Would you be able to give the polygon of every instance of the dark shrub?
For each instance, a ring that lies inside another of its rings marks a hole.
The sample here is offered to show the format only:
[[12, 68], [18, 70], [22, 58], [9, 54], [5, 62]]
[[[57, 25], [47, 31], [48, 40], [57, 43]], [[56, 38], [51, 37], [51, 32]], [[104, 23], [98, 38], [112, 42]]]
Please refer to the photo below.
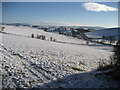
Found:
[[1, 27], [1, 31], [3, 31], [5, 28], [6, 27]]
[[54, 43], [56, 40], [57, 39], [53, 39]]
[[105, 75], [109, 75], [114, 79], [118, 81], [119, 84], [120, 82], [120, 46], [114, 46], [114, 52], [113, 56], [109, 57], [111, 58], [111, 63], [109, 65], [102, 63], [103, 64], [100, 63], [98, 68], [96, 69], [102, 71], [109, 70], [109, 72], [106, 72], [102, 74]]
[[34, 38], [34, 34], [31, 34], [31, 37]]
[[120, 46], [114, 46], [114, 50], [113, 61], [114, 59], [116, 69], [118, 69], [119, 71], [120, 67]]
[[50, 37], [50, 41], [54, 40], [52, 39], [54, 38]]
[[43, 40], [47, 39], [46, 38], [43, 34]]

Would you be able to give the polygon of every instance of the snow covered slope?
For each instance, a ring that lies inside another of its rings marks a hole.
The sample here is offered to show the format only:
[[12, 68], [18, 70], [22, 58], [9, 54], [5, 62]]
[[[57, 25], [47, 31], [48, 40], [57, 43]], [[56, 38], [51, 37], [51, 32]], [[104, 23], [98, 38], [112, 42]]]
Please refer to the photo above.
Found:
[[115, 36], [115, 39], [118, 40], [118, 35], [120, 39], [120, 28], [106, 28], [108, 29], [97, 30], [90, 32], [86, 33], [87, 36], [91, 38], [102, 38], [103, 36], [107, 37], [111, 36]]
[[[2, 56], [1, 62], [2, 72], [2, 84], [4, 88], [14, 87], [23, 88], [30, 88], [37, 87], [35, 88], [42, 87], [63, 87], [61, 88], [70, 87], [74, 88], [79, 87], [89, 87], [87, 88], [94, 87], [116, 87], [118, 82], [114, 82], [109, 78], [105, 76], [100, 78], [95, 77], [95, 73], [97, 73], [93, 71], [98, 67], [100, 62], [109, 63], [110, 59], [110, 56], [114, 53], [107, 50], [103, 50], [100, 48], [91, 46], [87, 46], [85, 45], [85, 41], [79, 39], [75, 39], [71, 37], [67, 37], [62, 35], [50, 33], [35, 29], [26, 27], [5, 26], [5, 28], [4, 32], [8, 32], [6, 33], [1, 33], [2, 37], [2, 41], [0, 44], [0, 53]], [[47, 40], [42, 40], [34, 38], [28, 37], [29, 35], [30, 37], [32, 33], [37, 34], [41, 34], [45, 35], [49, 40], [49, 37], [53, 36], [55, 38], [59, 41], [70, 42], [68, 43], [64, 43], [54, 42]], [[100, 47], [104, 47], [99, 45], [98, 45]]]
[[47, 39], [47, 40], [51, 38], [49, 37], [52, 37], [56, 39], [58, 41], [66, 42], [79, 43], [81, 44], [82, 43], [84, 44], [85, 42], [80, 42], [79, 39], [74, 39], [73, 37], [69, 37], [62, 35], [54, 34], [56, 33], [45, 32], [42, 30], [37, 29], [28, 27], [20, 26], [19, 27], [15, 26], [5, 26], [5, 28], [4, 32], [15, 34], [25, 36], [30, 36], [31, 38], [31, 34], [33, 34], [37, 35], [37, 34], [41, 35], [45, 35]]

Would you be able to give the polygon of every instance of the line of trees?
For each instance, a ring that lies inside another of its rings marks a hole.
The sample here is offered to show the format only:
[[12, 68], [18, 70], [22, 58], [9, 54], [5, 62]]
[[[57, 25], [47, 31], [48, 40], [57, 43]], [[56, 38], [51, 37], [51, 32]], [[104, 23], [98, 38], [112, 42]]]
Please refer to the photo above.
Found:
[[[45, 35], [38, 35], [38, 33], [36, 37], [34, 34], [31, 34], [31, 38], [34, 38], [43, 40], [47, 40]], [[52, 41], [54, 41], [55, 43], [56, 39], [52, 37], [51, 36], [49, 40]]]
[[[90, 40], [89, 41], [102, 44], [106, 44], [113, 45], [114, 43], [118, 46], [119, 43], [120, 45], [120, 41], [116, 41], [115, 37], [113, 36], [106, 37], [104, 36], [101, 38], [86, 38]], [[85, 38], [85, 40], [86, 40], [86, 39]], [[108, 42], [108, 43], [107, 44], [107, 42]]]
[[36, 38], [34, 34], [31, 34], [31, 38], [35, 38], [45, 40], [46, 39], [45, 35], [39, 35], [37, 34]]

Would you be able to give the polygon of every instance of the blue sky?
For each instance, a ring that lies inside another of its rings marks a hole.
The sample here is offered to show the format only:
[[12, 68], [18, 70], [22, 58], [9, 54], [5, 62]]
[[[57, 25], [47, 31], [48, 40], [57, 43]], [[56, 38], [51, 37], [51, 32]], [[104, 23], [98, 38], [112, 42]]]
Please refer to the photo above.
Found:
[[[104, 3], [104, 2], [95, 3], [91, 3], [73, 2], [3, 2], [3, 22], [8, 23], [12, 23], [16, 22], [25, 23], [37, 24], [52, 25], [87, 25], [98, 26], [113, 27], [118, 25], [118, 11], [116, 10], [118, 7], [118, 3], [112, 2], [108, 2]], [[91, 6], [95, 6], [95, 8], [93, 7]], [[102, 9], [104, 8], [105, 10]]]

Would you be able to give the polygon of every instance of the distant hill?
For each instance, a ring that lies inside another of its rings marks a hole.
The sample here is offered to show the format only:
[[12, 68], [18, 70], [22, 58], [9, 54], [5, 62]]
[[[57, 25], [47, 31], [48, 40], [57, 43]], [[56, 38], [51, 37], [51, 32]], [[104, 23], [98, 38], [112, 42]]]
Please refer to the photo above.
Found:
[[80, 28], [86, 28], [96, 30], [105, 29], [105, 27], [92, 26], [80, 26]]
[[120, 39], [120, 28], [109, 28], [105, 29], [97, 30], [86, 33], [87, 36], [91, 38], [102, 38], [103, 36], [106, 37], [113, 37], [117, 40]]
[[[48, 26], [44, 25], [47, 27], [61, 27], [65, 28], [63, 27], [70, 28], [78, 28], [82, 29], [86, 28], [95, 30], [104, 29], [104, 27], [94, 26], [53, 26], [49, 25], [51, 26], [47, 25]], [[3, 23], [1, 24], [12, 25], [17, 25], [15, 26], [20, 25], [30, 25], [32, 24], [24, 23]], [[45, 26], [43, 25], [35, 25], [38, 26]]]
[[7, 25], [20, 26], [29, 26], [31, 24], [23, 23], [2, 23], [3, 25]]

